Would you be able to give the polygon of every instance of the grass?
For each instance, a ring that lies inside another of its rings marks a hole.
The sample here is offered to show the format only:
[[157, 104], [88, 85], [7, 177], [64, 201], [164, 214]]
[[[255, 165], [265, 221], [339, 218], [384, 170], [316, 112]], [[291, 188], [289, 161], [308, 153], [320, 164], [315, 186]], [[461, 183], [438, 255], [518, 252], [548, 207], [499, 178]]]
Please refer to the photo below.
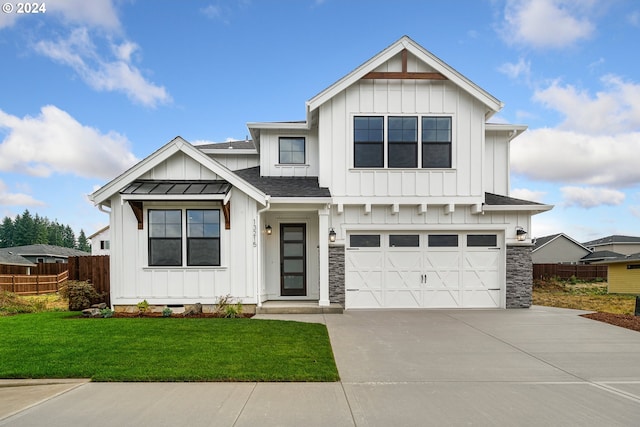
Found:
[[68, 301], [64, 299], [58, 294], [55, 293], [42, 295], [22, 296], [6, 291], [0, 291], [0, 316], [13, 315], [23, 313], [36, 313], [46, 311], [66, 311], [68, 307]]
[[539, 305], [593, 311], [617, 314], [633, 314], [635, 307], [635, 295], [607, 294], [607, 282], [591, 283], [575, 283], [556, 280], [549, 280], [547, 281], [535, 281], [533, 288], [533, 304]]
[[95, 381], [335, 381], [339, 378], [325, 325], [266, 320], [234, 319], [125, 318], [99, 319], [83, 319], [73, 312], [46, 312], [0, 317], [0, 378], [90, 378]]

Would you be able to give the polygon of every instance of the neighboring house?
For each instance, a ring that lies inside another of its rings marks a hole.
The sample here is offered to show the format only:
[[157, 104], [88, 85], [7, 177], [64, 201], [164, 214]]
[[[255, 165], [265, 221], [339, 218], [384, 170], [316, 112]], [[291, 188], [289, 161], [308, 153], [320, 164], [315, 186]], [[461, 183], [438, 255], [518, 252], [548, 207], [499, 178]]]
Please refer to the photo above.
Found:
[[70, 248], [44, 244], [33, 244], [35, 245], [17, 246], [18, 247], [5, 248], [2, 250], [7, 250], [19, 255], [31, 262], [36, 263], [67, 263], [70, 256], [86, 256], [91, 254], [71, 248]]
[[218, 297], [229, 294], [250, 309], [267, 301], [311, 301], [324, 308], [334, 302], [348, 308], [387, 308], [528, 307], [531, 303], [531, 242], [525, 233], [531, 228], [531, 216], [553, 207], [509, 197], [509, 147], [511, 140], [524, 131], [526, 126], [486, 123], [504, 104], [410, 39], [405, 36], [305, 103], [306, 120], [247, 124], [253, 140], [194, 146], [178, 136], [91, 195], [93, 202], [102, 209], [110, 209], [111, 259], [111, 302], [115, 307], [134, 306], [145, 298], [152, 305], [215, 304]]
[[621, 255], [616, 258], [599, 262], [608, 266], [608, 293], [614, 293], [633, 294], [640, 295], [640, 253], [628, 255]]
[[597, 251], [588, 254], [581, 259], [581, 263], [586, 264], [591, 264], [596, 263], [602, 261], [606, 261], [618, 258], [625, 255], [610, 251]]
[[640, 237], [617, 235], [613, 235], [583, 243], [584, 246], [595, 252], [598, 251], [609, 251], [625, 255], [629, 255], [637, 253], [640, 253]]
[[532, 260], [534, 264], [556, 263], [575, 264], [580, 263], [583, 258], [591, 253], [591, 251], [575, 240], [563, 233], [559, 233], [553, 235], [537, 238], [533, 240], [534, 246], [532, 253]]
[[13, 252], [12, 248], [0, 248], [0, 274], [30, 274], [32, 267], [36, 267], [37, 265], [23, 257]]
[[110, 239], [109, 226], [106, 226], [88, 237], [91, 243], [91, 255], [110, 255]]

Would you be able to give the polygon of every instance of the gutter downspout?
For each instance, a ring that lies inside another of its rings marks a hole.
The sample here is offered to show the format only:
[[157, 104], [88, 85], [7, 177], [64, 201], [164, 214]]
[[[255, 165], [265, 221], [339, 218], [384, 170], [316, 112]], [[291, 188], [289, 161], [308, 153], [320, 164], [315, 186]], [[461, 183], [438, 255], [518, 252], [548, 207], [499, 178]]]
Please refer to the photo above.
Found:
[[111, 212], [111, 210], [107, 210], [105, 209], [103, 204], [101, 203], [97, 205], [99, 211], [104, 212], [102, 213], [110, 214]]
[[270, 195], [266, 195], [266, 206], [263, 208], [257, 211], [255, 228], [256, 238], [255, 242], [256, 250], [254, 268], [257, 274], [256, 281], [255, 280], [256, 286], [255, 292], [256, 298], [256, 306], [261, 307], [262, 305], [260, 289], [263, 281], [263, 251], [259, 250], [262, 248], [262, 240], [261, 219], [262, 214], [270, 209]]

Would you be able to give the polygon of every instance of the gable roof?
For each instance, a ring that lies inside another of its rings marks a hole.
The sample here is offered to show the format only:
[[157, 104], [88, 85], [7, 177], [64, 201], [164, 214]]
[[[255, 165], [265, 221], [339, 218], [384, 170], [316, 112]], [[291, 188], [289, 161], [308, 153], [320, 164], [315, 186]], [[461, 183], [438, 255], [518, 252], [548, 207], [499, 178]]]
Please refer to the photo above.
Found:
[[108, 183], [90, 195], [90, 199], [97, 205], [108, 204], [110, 197], [117, 193], [149, 171], [175, 154], [181, 152], [198, 162], [235, 187], [263, 205], [266, 205], [266, 195], [261, 191], [247, 182], [220, 163], [199, 150], [182, 138], [178, 136], [150, 155]]
[[30, 256], [45, 256], [58, 257], [81, 256], [91, 255], [89, 253], [72, 248], [46, 244], [32, 244], [34, 245], [17, 246], [15, 247], [5, 248], [2, 250], [10, 251], [23, 257]]
[[563, 238], [578, 246], [587, 252], [592, 252], [580, 243], [563, 233], [558, 233], [552, 235], [540, 237], [534, 240], [534, 249], [531, 251], [534, 252], [542, 248], [546, 245], [558, 239], [562, 239]]
[[386, 62], [405, 49], [420, 60], [487, 106], [488, 111], [485, 117], [489, 117], [494, 113], [502, 109], [503, 104], [497, 99], [471, 81], [440, 59], [425, 49], [407, 36], [404, 36], [354, 70], [306, 102], [308, 114], [316, 109], [339, 93], [357, 82], [367, 74]]
[[0, 251], [0, 265], [28, 266], [28, 267], [37, 265], [18, 254], [13, 251], [13, 248], [2, 248]]
[[640, 237], [619, 235], [613, 235], [583, 243], [584, 246], [596, 246], [610, 244], [640, 244]]
[[329, 189], [324, 187], [319, 187], [318, 177], [273, 177], [260, 175], [260, 166], [235, 171], [235, 173], [271, 197], [277, 197], [328, 198], [332, 198]]
[[91, 235], [86, 238], [91, 239], [104, 232], [105, 230], [106, 232], [109, 228], [109, 225], [106, 226], [100, 229]]

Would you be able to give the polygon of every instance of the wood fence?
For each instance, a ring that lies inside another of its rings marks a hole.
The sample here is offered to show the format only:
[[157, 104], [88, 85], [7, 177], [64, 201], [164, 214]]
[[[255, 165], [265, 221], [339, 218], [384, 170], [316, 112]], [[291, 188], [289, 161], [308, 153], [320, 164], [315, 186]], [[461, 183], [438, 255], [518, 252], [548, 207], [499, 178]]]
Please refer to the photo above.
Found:
[[69, 280], [89, 281], [98, 293], [104, 294], [104, 302], [110, 307], [110, 264], [108, 255], [100, 256], [83, 256], [69, 257], [68, 263], [69, 269]]
[[68, 263], [38, 263], [30, 267], [11, 265], [0, 265], [0, 274], [5, 275], [26, 275], [29, 270], [31, 275], [56, 275], [68, 270]]
[[0, 290], [7, 291], [23, 295], [36, 295], [57, 292], [59, 288], [69, 277], [68, 270], [59, 274], [49, 275], [0, 275]]
[[593, 265], [571, 264], [533, 264], [533, 279], [536, 280], [553, 279], [551, 278], [568, 279], [574, 277], [581, 280], [607, 280], [608, 276], [608, 267], [605, 265]]

